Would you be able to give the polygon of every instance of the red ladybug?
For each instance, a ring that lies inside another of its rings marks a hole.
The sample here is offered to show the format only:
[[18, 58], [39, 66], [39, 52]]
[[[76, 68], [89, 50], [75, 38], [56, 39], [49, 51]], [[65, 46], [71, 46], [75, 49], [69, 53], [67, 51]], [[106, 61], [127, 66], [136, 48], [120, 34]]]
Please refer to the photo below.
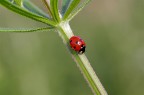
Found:
[[80, 54], [81, 54], [85, 52], [86, 45], [84, 41], [78, 36], [72, 36], [70, 39], [70, 44], [71, 48], [78, 52]]

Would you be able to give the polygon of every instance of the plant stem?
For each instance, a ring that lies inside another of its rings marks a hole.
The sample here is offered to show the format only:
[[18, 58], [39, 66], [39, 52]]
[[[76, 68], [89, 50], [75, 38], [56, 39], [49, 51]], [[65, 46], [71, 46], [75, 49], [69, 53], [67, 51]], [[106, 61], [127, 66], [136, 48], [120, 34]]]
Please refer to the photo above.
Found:
[[70, 27], [68, 22], [64, 23], [61, 23], [58, 27], [58, 33], [60, 34], [60, 38], [61, 36], [63, 40], [65, 45], [69, 48], [68, 49], [70, 52], [72, 56], [72, 57], [77, 64], [77, 65], [81, 71], [85, 78], [92, 90], [94, 94], [95, 95], [107, 95], [107, 93], [102, 85], [93, 69], [90, 64], [90, 63], [85, 55], [86, 54], [79, 54], [73, 50], [71, 48], [69, 45], [69, 39], [72, 35], [73, 37], [73, 33]]

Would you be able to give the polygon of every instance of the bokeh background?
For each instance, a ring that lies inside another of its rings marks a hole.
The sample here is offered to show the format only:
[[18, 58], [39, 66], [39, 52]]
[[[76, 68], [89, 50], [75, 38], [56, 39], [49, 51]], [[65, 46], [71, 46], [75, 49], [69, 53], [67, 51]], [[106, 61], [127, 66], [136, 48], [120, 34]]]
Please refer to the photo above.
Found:
[[[144, 95], [144, 0], [93, 0], [90, 4], [73, 19], [70, 23], [72, 29], [75, 34], [80, 36], [87, 42], [86, 54], [105, 88], [110, 95]], [[0, 95], [93, 95], [91, 91], [75, 63], [68, 52], [61, 39], [56, 32], [44, 32], [42, 33], [0, 33]], [[44, 27], [45, 25], [14, 13], [1, 6], [0, 7], [0, 27], [17, 28], [27, 28]], [[44, 9], [43, 4], [36, 0], [31, 0], [41, 8]]]

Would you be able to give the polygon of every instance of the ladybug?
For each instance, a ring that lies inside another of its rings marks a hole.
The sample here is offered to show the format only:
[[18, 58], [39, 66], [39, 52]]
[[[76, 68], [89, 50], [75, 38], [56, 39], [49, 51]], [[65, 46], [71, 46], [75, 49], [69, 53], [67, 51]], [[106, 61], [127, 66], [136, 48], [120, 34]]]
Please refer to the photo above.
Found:
[[84, 41], [78, 36], [72, 36], [70, 39], [70, 44], [71, 48], [78, 52], [80, 54], [81, 54], [85, 52], [86, 45]]

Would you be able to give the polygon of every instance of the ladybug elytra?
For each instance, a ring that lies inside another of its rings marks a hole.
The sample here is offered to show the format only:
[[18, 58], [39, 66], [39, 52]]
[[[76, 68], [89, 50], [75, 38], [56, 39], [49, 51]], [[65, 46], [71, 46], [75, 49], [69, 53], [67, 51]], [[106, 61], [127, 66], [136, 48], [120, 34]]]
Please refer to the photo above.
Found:
[[86, 45], [84, 41], [78, 36], [72, 36], [70, 39], [70, 44], [71, 48], [78, 52], [80, 54], [81, 54], [85, 52]]

